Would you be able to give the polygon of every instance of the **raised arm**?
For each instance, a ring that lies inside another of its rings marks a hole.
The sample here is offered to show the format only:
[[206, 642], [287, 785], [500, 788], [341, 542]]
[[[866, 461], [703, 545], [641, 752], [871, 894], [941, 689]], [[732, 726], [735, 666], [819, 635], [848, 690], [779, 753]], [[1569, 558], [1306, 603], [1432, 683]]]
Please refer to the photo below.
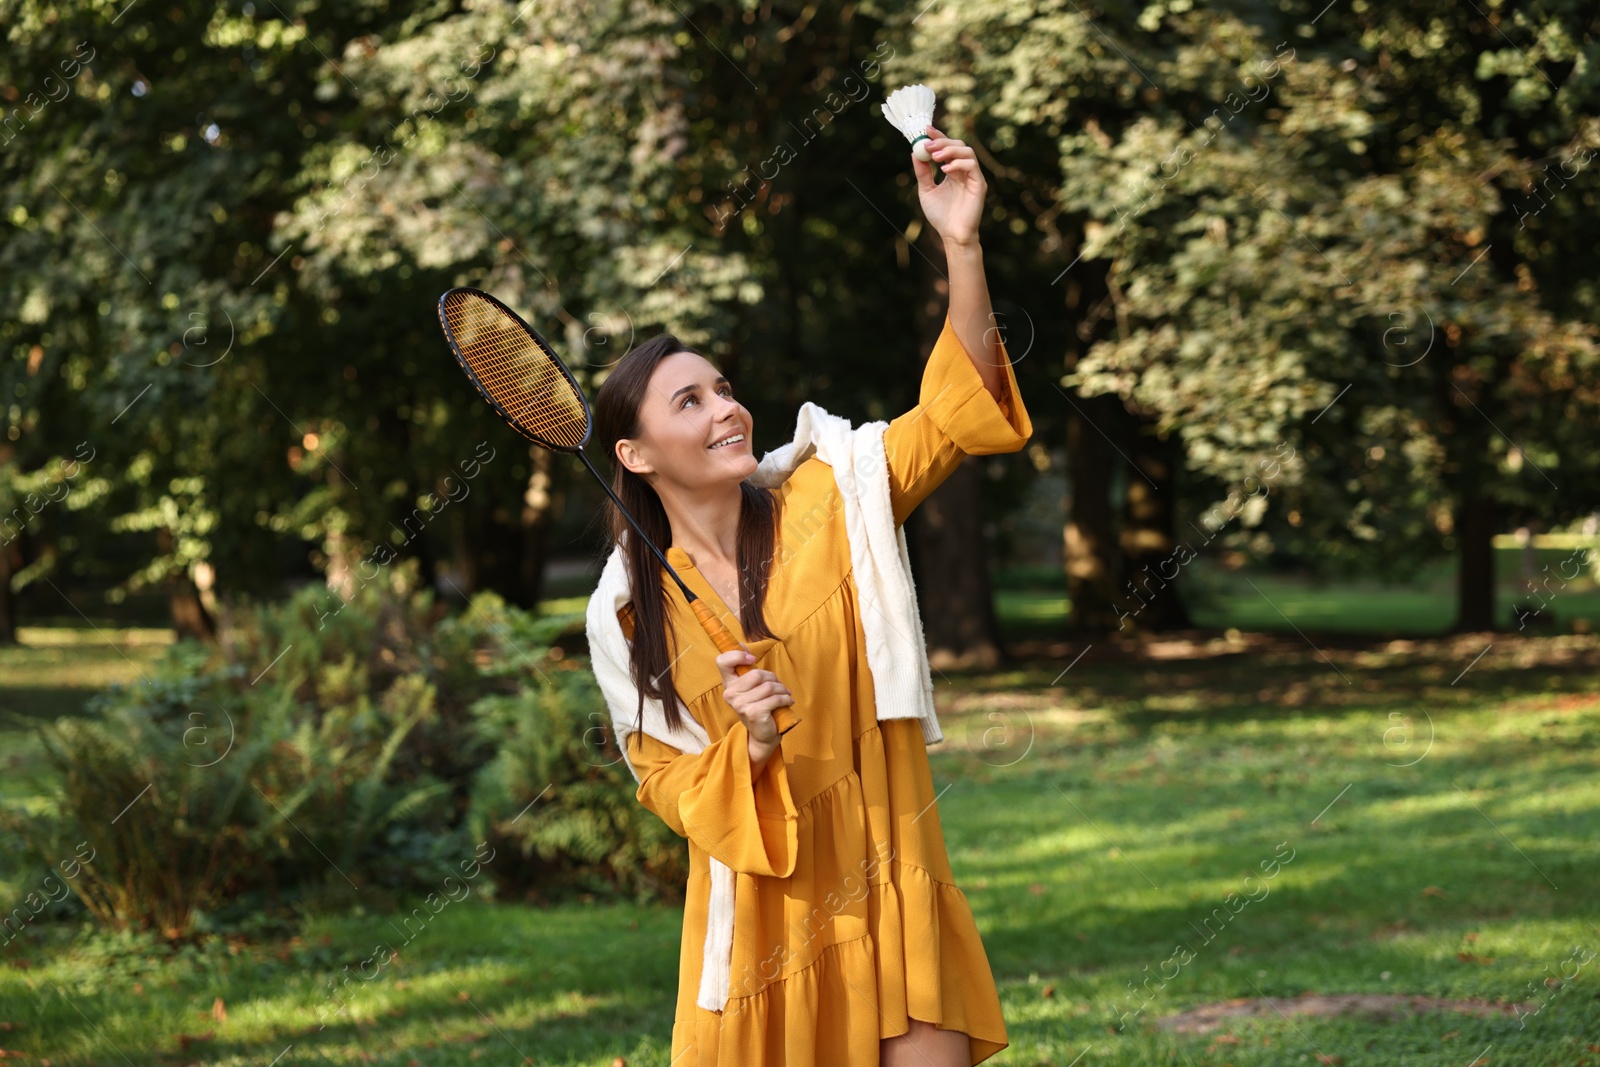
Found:
[[[1004, 354], [994, 320], [978, 232], [987, 187], [973, 149], [960, 140], [947, 138], [935, 127], [929, 126], [930, 141], [927, 148], [935, 163], [926, 163], [911, 155], [918, 182], [919, 199], [928, 221], [942, 237], [948, 266], [950, 324], [976, 368], [986, 390], [997, 400], [1001, 400], [1006, 379]], [[935, 164], [942, 165], [945, 180], [935, 184]]]
[[964, 346], [948, 315], [924, 369], [917, 405], [888, 422], [883, 441], [895, 524], [902, 524], [912, 511], [953, 472], [966, 455], [988, 455], [1015, 452], [1024, 448], [1032, 433], [1031, 419], [1021, 398], [1004, 344], [1000, 342], [996, 368], [1002, 379], [999, 398], [987, 391], [978, 371], [979, 362]]

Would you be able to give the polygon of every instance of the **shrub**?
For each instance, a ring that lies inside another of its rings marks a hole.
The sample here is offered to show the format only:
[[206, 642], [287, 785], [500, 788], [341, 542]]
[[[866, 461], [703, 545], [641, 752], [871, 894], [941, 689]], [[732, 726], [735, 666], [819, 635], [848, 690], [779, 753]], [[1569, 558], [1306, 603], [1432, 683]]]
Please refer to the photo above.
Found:
[[62, 783], [54, 810], [30, 814], [0, 809], [0, 820], [47, 867], [87, 842], [94, 854], [70, 885], [94, 918], [110, 930], [150, 930], [172, 940], [218, 922], [241, 922], [281, 901], [309, 910], [359, 903], [381, 910], [398, 906], [401, 894], [433, 892], [486, 842], [511, 856], [487, 863], [493, 891], [673, 894], [687, 873], [685, 843], [635, 801], [634, 782], [609, 738], [604, 702], [585, 663], [564, 659], [550, 642], [581, 623], [581, 615], [541, 619], [482, 592], [457, 616], [447, 616], [429, 590], [414, 591], [415, 562], [391, 568], [388, 581], [365, 583], [346, 604], [322, 588], [306, 588], [282, 603], [235, 611], [217, 646], [181, 641], [139, 683], [110, 688], [91, 702], [91, 716], [41, 727], [46, 756]]
[[521, 883], [536, 894], [626, 892], [638, 900], [677, 895], [687, 876], [687, 843], [636, 800], [636, 784], [612, 738], [608, 713], [594, 677], [584, 662], [559, 661], [511, 694], [484, 697], [473, 706], [478, 733], [496, 754], [476, 777], [470, 819], [473, 839], [508, 847], [525, 859], [538, 859], [529, 876], [520, 879], [503, 864], [498, 882]]
[[88, 841], [94, 855], [71, 885], [92, 916], [111, 929], [148, 928], [174, 939], [189, 932], [199, 912], [214, 910], [228, 898], [263, 895], [356, 897], [373, 884], [390, 890], [427, 882], [456, 855], [470, 852], [449, 811], [449, 784], [427, 773], [401, 774], [397, 759], [418, 724], [438, 715], [432, 685], [419, 676], [403, 676], [378, 695], [318, 708], [295, 698], [301, 679], [286, 672], [284, 684], [252, 686], [238, 663], [195, 669], [206, 649], [184, 641], [155, 670], [147, 683], [108, 691], [92, 703], [93, 718], [63, 720], [41, 729], [46, 757], [60, 778], [56, 812], [7, 820], [40, 858], [71, 854], [76, 843]]

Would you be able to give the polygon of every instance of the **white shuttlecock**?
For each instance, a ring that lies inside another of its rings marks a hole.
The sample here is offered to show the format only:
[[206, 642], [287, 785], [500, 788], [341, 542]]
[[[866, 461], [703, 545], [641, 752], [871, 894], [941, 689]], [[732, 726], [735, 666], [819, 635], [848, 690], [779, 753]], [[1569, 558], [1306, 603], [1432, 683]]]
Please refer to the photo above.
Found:
[[914, 157], [925, 162], [932, 162], [925, 143], [930, 137], [924, 130], [930, 125], [935, 105], [935, 95], [932, 89], [921, 83], [898, 88], [887, 97], [882, 106], [883, 115], [911, 142]]

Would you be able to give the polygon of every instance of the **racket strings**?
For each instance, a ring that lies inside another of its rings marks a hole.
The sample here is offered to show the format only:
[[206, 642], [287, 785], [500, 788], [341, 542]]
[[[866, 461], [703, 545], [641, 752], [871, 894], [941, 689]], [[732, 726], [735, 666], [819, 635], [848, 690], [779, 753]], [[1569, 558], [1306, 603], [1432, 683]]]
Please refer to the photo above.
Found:
[[575, 451], [586, 441], [589, 427], [586, 405], [554, 357], [540, 346], [522, 327], [496, 306], [469, 293], [454, 293], [445, 301], [444, 314], [461, 353], [484, 388], [509, 415], [526, 429], [557, 447]]

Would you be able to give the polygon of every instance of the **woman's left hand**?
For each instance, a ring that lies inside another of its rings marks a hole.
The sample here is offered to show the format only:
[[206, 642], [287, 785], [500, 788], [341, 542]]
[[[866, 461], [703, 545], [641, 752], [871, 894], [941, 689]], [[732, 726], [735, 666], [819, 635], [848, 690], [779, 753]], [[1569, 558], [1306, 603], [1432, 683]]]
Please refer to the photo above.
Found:
[[[926, 163], [912, 156], [921, 206], [928, 221], [947, 243], [976, 244], [986, 190], [986, 183], [972, 148], [960, 140], [947, 138], [934, 126], [926, 127], [931, 139], [925, 143], [934, 163]], [[942, 165], [945, 180], [936, 184], [934, 174], [935, 165]]]

